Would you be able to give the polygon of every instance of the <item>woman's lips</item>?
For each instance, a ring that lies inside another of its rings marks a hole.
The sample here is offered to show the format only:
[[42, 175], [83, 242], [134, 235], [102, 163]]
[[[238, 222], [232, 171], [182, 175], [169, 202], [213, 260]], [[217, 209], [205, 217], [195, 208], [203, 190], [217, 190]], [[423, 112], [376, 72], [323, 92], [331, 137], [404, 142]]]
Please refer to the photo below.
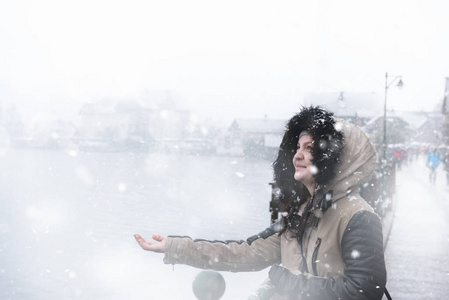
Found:
[[296, 165], [296, 169], [307, 168], [306, 166], [298, 165]]

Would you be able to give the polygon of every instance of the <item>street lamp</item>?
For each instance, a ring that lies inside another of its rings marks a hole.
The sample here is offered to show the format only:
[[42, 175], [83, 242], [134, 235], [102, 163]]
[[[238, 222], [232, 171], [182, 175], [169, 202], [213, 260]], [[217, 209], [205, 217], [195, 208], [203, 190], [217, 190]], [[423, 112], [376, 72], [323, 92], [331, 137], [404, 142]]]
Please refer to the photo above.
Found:
[[382, 177], [383, 183], [382, 181], [383, 193], [383, 200], [387, 199], [386, 198], [386, 182], [387, 162], [387, 98], [388, 90], [391, 85], [397, 81], [398, 81], [396, 85], [398, 88], [402, 88], [403, 84], [401, 76], [398, 76], [394, 77], [390, 82], [388, 77], [388, 73], [386, 73], [385, 76], [385, 90], [384, 107], [383, 130], [383, 146], [382, 169]]
[[397, 76], [392, 80], [389, 83], [388, 78], [388, 73], [386, 73], [385, 78], [385, 87], [384, 108], [383, 129], [383, 163], [385, 164], [387, 160], [386, 156], [387, 148], [387, 119], [387, 96], [389, 87], [396, 81], [398, 80], [398, 82], [396, 85], [397, 87], [402, 88], [403, 84], [401, 77], [402, 76]]

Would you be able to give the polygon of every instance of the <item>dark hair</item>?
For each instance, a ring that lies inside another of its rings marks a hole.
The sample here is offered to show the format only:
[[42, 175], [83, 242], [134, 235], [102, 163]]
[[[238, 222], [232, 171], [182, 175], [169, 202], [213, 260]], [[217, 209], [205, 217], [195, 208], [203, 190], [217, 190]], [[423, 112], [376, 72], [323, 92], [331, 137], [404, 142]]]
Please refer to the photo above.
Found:
[[[335, 121], [332, 113], [318, 107], [311, 106], [309, 107], [302, 107], [301, 111], [290, 119], [286, 126], [286, 130], [281, 143], [277, 157], [273, 164], [275, 182], [280, 191], [280, 198], [283, 205], [283, 211], [287, 213], [287, 216], [283, 218], [283, 226], [280, 234], [282, 234], [289, 228], [300, 243], [305, 231], [312, 225], [318, 221], [318, 217], [314, 214], [314, 209], [322, 207], [324, 196], [322, 193], [335, 176], [336, 171], [343, 145], [343, 133], [335, 128]], [[319, 172], [312, 176], [317, 185], [314, 195], [310, 195], [306, 187], [300, 182], [294, 179], [295, 169], [293, 165], [293, 158], [296, 152], [299, 136], [302, 131], [307, 131], [312, 138], [312, 162], [317, 168]], [[307, 201], [302, 216], [298, 214], [299, 208]]]

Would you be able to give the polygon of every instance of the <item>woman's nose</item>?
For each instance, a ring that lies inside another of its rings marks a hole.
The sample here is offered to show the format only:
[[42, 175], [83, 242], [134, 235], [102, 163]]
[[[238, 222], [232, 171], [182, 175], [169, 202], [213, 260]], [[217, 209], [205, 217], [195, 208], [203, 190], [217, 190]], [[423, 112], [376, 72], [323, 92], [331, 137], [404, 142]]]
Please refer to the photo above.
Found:
[[304, 155], [300, 149], [298, 149], [295, 154], [294, 157], [294, 159], [303, 159], [304, 157]]

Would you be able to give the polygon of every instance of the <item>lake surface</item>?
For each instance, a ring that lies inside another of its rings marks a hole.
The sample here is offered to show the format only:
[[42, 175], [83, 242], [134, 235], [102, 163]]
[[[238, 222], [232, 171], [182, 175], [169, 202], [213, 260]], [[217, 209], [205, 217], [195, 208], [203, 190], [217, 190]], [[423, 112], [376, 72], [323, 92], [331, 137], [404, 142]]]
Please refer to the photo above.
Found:
[[[194, 238], [217, 239], [244, 239], [270, 226], [269, 202], [271, 198], [271, 188], [268, 183], [272, 180], [271, 162], [240, 157], [172, 155], [157, 153], [107, 152], [85, 153], [72, 150], [61, 151], [22, 149], [11, 149], [0, 158], [0, 299], [195, 299], [191, 288], [193, 279], [199, 270], [184, 266], [163, 265], [162, 255], [143, 251], [134, 240], [133, 234], [138, 233], [149, 239], [154, 232], [163, 235], [187, 235]], [[254, 273], [223, 273], [228, 288], [223, 299], [243, 299], [263, 281], [269, 270]]]

